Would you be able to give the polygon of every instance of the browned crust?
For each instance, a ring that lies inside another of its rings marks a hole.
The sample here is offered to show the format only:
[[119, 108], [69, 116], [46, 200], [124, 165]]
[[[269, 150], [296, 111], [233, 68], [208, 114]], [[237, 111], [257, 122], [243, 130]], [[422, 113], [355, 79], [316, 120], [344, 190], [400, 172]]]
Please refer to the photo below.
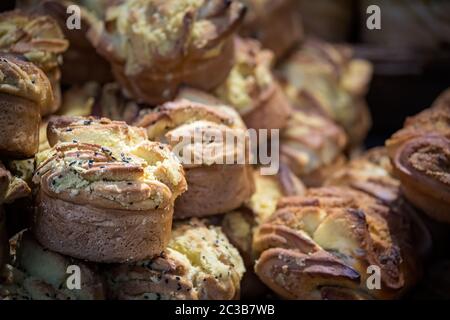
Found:
[[[405, 215], [394, 211], [363, 193], [343, 187], [339, 188], [327, 187], [316, 189], [310, 189], [305, 196], [285, 198], [279, 202], [278, 211], [260, 227], [254, 238], [254, 251], [261, 254], [255, 269], [260, 278], [278, 294], [284, 298], [291, 299], [361, 298], [391, 299], [398, 297], [415, 282], [417, 276], [409, 226]], [[377, 265], [381, 271], [381, 290], [369, 290], [366, 286], [367, 275], [366, 268], [371, 265]], [[322, 244], [340, 234], [341, 240], [333, 241], [331, 245], [336, 247], [328, 249]], [[342, 289], [345, 294], [338, 294]]]
[[16, 158], [25, 158], [32, 157], [38, 151], [39, 143], [39, 134], [40, 112], [38, 104], [29, 100], [16, 96], [0, 93], [0, 155]]
[[402, 189], [409, 201], [424, 211], [434, 219], [443, 222], [450, 223], [450, 215], [448, 209], [450, 205], [450, 141], [442, 136], [424, 136], [411, 139], [398, 148], [393, 159], [394, 172], [402, 183]]
[[262, 43], [263, 47], [270, 49], [275, 55], [277, 61], [282, 58], [302, 40], [303, 34], [303, 29], [301, 23], [300, 16], [297, 11], [297, 5], [295, 0], [272, 0], [264, 2], [267, 7], [263, 8], [258, 8], [258, 3], [252, 4], [252, 2], [259, 2], [261, 1], [245, 1], [249, 3], [248, 13], [242, 27], [239, 32], [242, 36], [256, 38]]
[[253, 171], [251, 166], [245, 164], [241, 165], [237, 164], [231, 165], [216, 165], [185, 169], [188, 186], [188, 190], [177, 199], [175, 203], [175, 218], [200, 217], [208, 216], [227, 212], [235, 209], [239, 207], [250, 198], [254, 191]]
[[142, 211], [135, 211], [112, 209], [106, 210], [97, 208], [87, 204], [80, 205], [52, 197], [41, 187], [38, 200], [39, 205], [34, 218], [32, 229], [36, 237], [42, 245], [56, 252], [78, 258], [96, 262], [119, 263], [137, 261], [150, 258], [161, 253], [165, 248], [169, 240], [172, 222], [173, 208], [169, 206], [163, 209]]

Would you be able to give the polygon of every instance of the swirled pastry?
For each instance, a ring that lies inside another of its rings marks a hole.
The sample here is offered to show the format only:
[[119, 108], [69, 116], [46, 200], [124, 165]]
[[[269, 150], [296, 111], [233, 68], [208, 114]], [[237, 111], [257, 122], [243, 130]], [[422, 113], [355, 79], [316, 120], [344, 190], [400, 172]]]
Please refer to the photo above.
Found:
[[128, 127], [124, 122], [113, 122], [107, 119], [96, 120], [91, 118], [61, 118], [49, 124], [48, 135], [51, 146], [58, 142], [49, 152], [46, 158], [39, 164], [33, 179], [39, 186], [38, 209], [35, 216], [33, 230], [38, 240], [49, 249], [75, 257], [98, 262], [116, 262], [135, 261], [151, 257], [163, 251], [170, 237], [174, 200], [187, 188], [182, 168], [178, 161], [165, 145], [148, 141], [144, 131], [138, 128]]
[[[276, 213], [263, 224], [255, 235], [253, 244], [255, 252], [260, 254], [254, 269], [262, 281], [284, 299], [389, 299], [398, 297], [416, 281], [416, 264], [409, 239], [410, 230], [403, 217], [375, 199], [363, 193], [346, 188], [325, 187], [308, 190], [305, 196], [285, 198], [280, 201]], [[380, 281], [378, 290], [372, 287], [373, 283], [369, 277], [373, 274], [373, 270], [377, 270]]]
[[153, 300], [229, 300], [239, 298], [240, 288], [240, 282], [245, 270], [242, 260], [238, 252], [229, 242], [219, 227], [208, 226], [195, 219], [184, 222], [175, 223], [168, 249], [158, 257], [151, 260], [142, 261], [131, 264], [123, 264], [110, 267], [107, 273], [108, 284], [114, 298], [123, 299], [142, 300], [146, 299]]
[[41, 110], [53, 104], [53, 96], [50, 82], [43, 72], [33, 64], [22, 60], [14, 56], [3, 54], [0, 55], [0, 109], [1, 113], [0, 120], [0, 154], [6, 156], [13, 158], [21, 158], [33, 156], [38, 150], [39, 140], [38, 136]]
[[239, 31], [242, 36], [247, 37], [255, 38], [261, 42], [264, 47], [269, 49], [273, 52], [278, 60], [284, 56], [299, 43], [303, 35], [303, 31], [300, 16], [297, 9], [297, 0], [241, 0], [247, 6], [248, 10], [242, 27]]
[[288, 59], [280, 68], [280, 76], [285, 92], [293, 104], [301, 109], [314, 111], [322, 114], [333, 120], [344, 127], [349, 137], [350, 146], [357, 146], [364, 140], [371, 123], [370, 114], [363, 97], [366, 92], [371, 78], [372, 70], [371, 64], [367, 61], [353, 58], [352, 50], [347, 47], [315, 41], [310, 41]]
[[60, 66], [62, 62], [62, 53], [68, 49], [68, 42], [64, 39], [64, 35], [55, 20], [48, 16], [42, 15], [33, 15], [17, 10], [0, 14], [0, 28], [2, 32], [0, 36], [0, 51], [21, 55], [44, 71], [50, 81], [53, 92], [54, 99], [51, 104], [45, 104], [41, 105], [41, 115], [46, 115], [54, 112], [60, 107], [61, 99], [61, 93], [59, 84], [60, 76]]
[[[15, 260], [14, 265], [8, 265], [3, 275], [6, 279], [0, 283], [0, 299], [11, 300], [100, 300], [105, 299], [106, 294], [103, 280], [100, 276], [95, 266], [48, 250], [43, 247], [37, 242], [29, 231], [24, 231], [18, 235], [17, 246], [15, 250]], [[79, 268], [80, 274], [80, 289], [69, 289], [68, 283], [72, 284], [70, 280], [69, 266], [75, 266]]]
[[104, 18], [93, 25], [89, 32], [88, 36], [99, 53], [111, 62], [113, 72], [117, 80], [125, 89], [125, 93], [139, 103], [143, 102], [154, 105], [168, 101], [174, 98], [180, 86], [186, 85], [208, 91], [214, 89], [226, 78], [233, 64], [234, 52], [233, 33], [242, 21], [245, 10], [244, 6], [237, 1], [193, 0], [182, 1], [174, 0], [132, 0], [130, 1], [120, 1], [107, 7]]
[[174, 102], [167, 103], [155, 110], [149, 110], [142, 113], [139, 117], [135, 125], [146, 128], [149, 139], [159, 141], [166, 142], [171, 145], [182, 162], [186, 173], [186, 179], [188, 183], [188, 191], [177, 200], [175, 207], [175, 218], [200, 217], [227, 212], [237, 208], [250, 198], [254, 188], [253, 182], [252, 169], [249, 163], [249, 142], [239, 116], [233, 109], [223, 106], [211, 107], [186, 100], [179, 100]]
[[281, 158], [291, 169], [296, 174], [301, 177], [303, 182], [308, 186], [320, 186], [329, 174], [334, 171], [345, 163], [344, 149], [347, 145], [347, 137], [344, 131], [340, 127], [330, 120], [323, 116], [315, 113], [299, 110], [295, 110], [292, 114], [285, 129], [281, 132], [280, 147], [280, 154]]
[[281, 90], [271, 71], [273, 55], [270, 51], [262, 49], [260, 44], [256, 40], [236, 38], [236, 59], [235, 64], [225, 81], [216, 89], [215, 94], [218, 98], [236, 109], [243, 118], [248, 128], [258, 129], [282, 129], [286, 124], [291, 111], [290, 103]]

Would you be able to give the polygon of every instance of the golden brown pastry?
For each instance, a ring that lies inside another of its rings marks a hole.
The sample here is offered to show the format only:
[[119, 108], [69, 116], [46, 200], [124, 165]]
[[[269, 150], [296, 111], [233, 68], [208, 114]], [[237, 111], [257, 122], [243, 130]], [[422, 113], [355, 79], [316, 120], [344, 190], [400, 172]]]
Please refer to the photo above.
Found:
[[15, 200], [29, 196], [31, 194], [31, 190], [25, 181], [21, 177], [17, 177], [12, 174], [5, 167], [1, 161], [0, 164], [0, 206], [3, 204], [8, 204], [14, 202]]
[[[101, 300], [105, 299], [106, 293], [104, 283], [96, 267], [92, 265], [48, 250], [43, 247], [37, 242], [29, 231], [25, 231], [18, 235], [14, 266], [8, 264], [3, 273], [4, 280], [0, 284], [0, 300]], [[71, 274], [67, 272], [70, 265], [77, 265], [80, 269], [80, 289], [69, 289], [67, 283]]]
[[281, 132], [280, 147], [280, 157], [291, 169], [294, 173], [301, 177], [302, 181], [308, 186], [320, 186], [329, 175], [345, 163], [344, 151], [347, 144], [347, 137], [344, 131], [332, 121], [321, 115], [309, 111], [295, 110], [292, 114], [285, 129]]
[[[410, 240], [411, 230], [407, 220], [400, 214], [391, 210], [379, 201], [361, 192], [344, 187], [326, 187], [308, 190], [305, 196], [284, 198], [279, 203], [277, 212], [261, 226], [255, 235], [253, 245], [255, 252], [260, 253], [254, 270], [262, 281], [284, 299], [392, 299], [400, 296], [415, 283], [417, 275], [415, 257], [412, 253], [413, 248]], [[368, 272], [369, 265], [380, 269], [380, 289], [370, 289], [369, 284], [377, 284], [368, 279], [373, 272]]]
[[[233, 109], [222, 106], [211, 107], [186, 100], [179, 100], [162, 105], [156, 110], [148, 110], [140, 115], [135, 125], [146, 128], [149, 139], [159, 141], [166, 142], [174, 148], [179, 149], [177, 155], [182, 158], [188, 184], [188, 191], [181, 196], [175, 203], [175, 218], [200, 217], [224, 213], [237, 208], [249, 199], [254, 190], [252, 171], [248, 158], [249, 142], [238, 115]], [[230, 144], [226, 139], [228, 134], [241, 140], [238, 144]], [[236, 161], [239, 157], [244, 161]], [[227, 163], [227, 159], [231, 159], [231, 163]]]
[[98, 83], [94, 82], [87, 82], [82, 85], [77, 85], [73, 86], [67, 90], [63, 94], [62, 105], [60, 109], [57, 114], [59, 115], [72, 116], [90, 116], [93, 112], [96, 97], [98, 96], [100, 91], [100, 87]]
[[45, 246], [57, 252], [79, 258], [99, 262], [121, 262], [136, 261], [149, 258], [162, 252], [167, 244], [170, 236], [174, 201], [186, 188], [186, 183], [180, 163], [165, 145], [148, 141], [144, 130], [128, 126], [122, 122], [113, 122], [107, 119], [79, 118], [57, 118], [49, 123], [48, 136], [51, 146], [58, 142], [38, 165], [33, 181], [39, 185], [37, 204], [38, 208], [34, 220], [33, 230], [38, 240]]
[[262, 49], [260, 44], [256, 40], [236, 38], [236, 61], [234, 66], [227, 78], [215, 91], [215, 95], [221, 100], [227, 104], [234, 107], [242, 117], [248, 128], [259, 129], [280, 129], [284, 128], [291, 112], [291, 105], [279, 86], [278, 82], [274, 78], [271, 70], [273, 55], [270, 51]]
[[234, 44], [232, 35], [242, 21], [245, 11], [244, 5], [235, 0], [188, 0], [184, 1], [172, 0], [131, 0], [129, 1], [118, 1], [113, 5], [107, 6], [103, 19], [93, 25], [89, 32], [88, 37], [99, 53], [110, 62], [116, 79], [124, 89], [125, 93], [139, 103], [143, 102], [154, 105], [173, 100], [180, 86], [185, 85], [208, 91], [218, 86], [227, 76], [233, 64], [234, 56]]
[[45, 109], [52, 105], [54, 100], [50, 83], [48, 79], [42, 71], [33, 64], [22, 60], [14, 56], [0, 53], [0, 155], [16, 158], [23, 158], [32, 156], [38, 151], [39, 141], [39, 127], [41, 110]]
[[243, 24], [239, 31], [242, 36], [254, 38], [260, 41], [264, 47], [269, 49], [274, 53], [277, 60], [283, 57], [301, 41], [303, 34], [303, 30], [298, 9], [297, 0], [241, 0], [247, 7], [248, 11]]
[[66, 41], [62, 32], [55, 20], [48, 16], [44, 15], [32, 15], [18, 10], [2, 13], [0, 13], [0, 27], [3, 31], [0, 37], [0, 51], [6, 52], [23, 56], [27, 60], [31, 62], [44, 71], [50, 81], [53, 91], [54, 100], [52, 104], [45, 104], [41, 106], [41, 116], [53, 113], [59, 108], [61, 103], [60, 78], [60, 66], [62, 62], [62, 53], [66, 51], [68, 47], [68, 42]]
[[404, 194], [411, 203], [422, 210], [432, 218], [438, 221], [450, 223], [450, 214], [448, 210], [450, 202], [450, 175], [449, 171], [450, 161], [450, 105], [448, 101], [448, 91], [441, 95], [433, 106], [410, 118], [405, 121], [404, 128], [395, 133], [386, 143], [393, 165], [394, 173], [402, 183], [401, 187]]
[[314, 111], [326, 116], [344, 127], [349, 137], [349, 142], [352, 147], [359, 146], [364, 139], [371, 125], [371, 120], [368, 108], [363, 98], [368, 88], [372, 73], [372, 65], [367, 61], [353, 58], [353, 53], [349, 46], [334, 45], [317, 41], [309, 41], [298, 51], [291, 56], [280, 68], [280, 77], [285, 91], [292, 103], [300, 109]]
[[238, 299], [240, 292], [240, 283], [245, 270], [242, 260], [238, 252], [230, 243], [219, 227], [207, 226], [195, 218], [185, 222], [179, 222], [174, 225], [171, 239], [165, 252], [156, 258], [135, 263], [111, 266], [107, 273], [109, 288], [114, 298], [118, 299], [133, 300], [224, 300]]

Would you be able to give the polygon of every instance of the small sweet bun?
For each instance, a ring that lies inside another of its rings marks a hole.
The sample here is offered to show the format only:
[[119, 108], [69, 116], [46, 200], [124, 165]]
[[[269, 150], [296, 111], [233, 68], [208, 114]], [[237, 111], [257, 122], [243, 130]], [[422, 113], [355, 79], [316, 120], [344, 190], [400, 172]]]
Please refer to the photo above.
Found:
[[264, 48], [271, 50], [275, 55], [277, 62], [282, 58], [302, 40], [303, 32], [300, 16], [297, 9], [297, 0], [242, 0], [248, 9], [246, 17], [242, 26], [239, 31], [241, 36], [246, 37], [255, 38], [261, 42]]
[[285, 92], [292, 104], [300, 109], [312, 111], [324, 115], [343, 127], [347, 133], [350, 147], [356, 148], [362, 143], [371, 125], [370, 113], [364, 100], [364, 96], [368, 89], [372, 75], [372, 66], [368, 61], [354, 58], [352, 48], [345, 46], [331, 44], [314, 40], [309, 41], [283, 63], [279, 69], [279, 76]]
[[194, 219], [184, 222], [175, 223], [171, 239], [165, 252], [153, 259], [129, 264], [114, 265], [108, 268], [106, 274], [110, 291], [113, 298], [125, 300], [230, 300], [239, 298], [240, 290], [240, 283], [245, 270], [242, 260], [238, 252], [230, 243], [219, 227], [207, 226], [202, 222]]
[[[0, 298], [8, 300], [104, 300], [106, 296], [106, 292], [104, 282], [97, 269], [96, 266], [47, 250], [38, 243], [30, 232], [26, 230], [15, 237], [16, 241], [14, 266], [8, 265], [6, 273], [9, 274], [6, 281], [0, 285]], [[68, 286], [70, 279], [69, 266], [78, 266], [80, 273], [80, 289], [71, 290]]]
[[60, 66], [62, 59], [62, 55], [67, 49], [69, 45], [56, 21], [49, 16], [45, 15], [30, 14], [19, 10], [15, 10], [0, 14], [0, 28], [7, 31], [0, 36], [0, 51], [22, 56], [28, 61], [31, 62], [43, 71], [44, 71], [50, 82], [53, 93], [52, 103], [42, 104], [40, 109], [41, 117], [53, 113], [60, 107], [61, 101], [61, 92], [59, 83], [61, 74], [60, 70]]
[[39, 132], [40, 114], [41, 110], [49, 105], [53, 104], [53, 96], [50, 82], [43, 72], [33, 64], [22, 60], [14, 56], [6, 54], [0, 54], [0, 72], [3, 75], [0, 80], [0, 155], [7, 156], [13, 158], [24, 158], [33, 156], [38, 150], [39, 143], [38, 136]]
[[[417, 281], [415, 249], [410, 241], [411, 229], [404, 216], [393, 212], [386, 205], [364, 193], [344, 187], [324, 187], [308, 190], [305, 196], [290, 197], [280, 200], [277, 211], [260, 226], [254, 237], [253, 247], [259, 258], [256, 263], [255, 270], [260, 279], [281, 297], [287, 299], [393, 299], [399, 297]], [[369, 267], [379, 271], [380, 279], [380, 287], [372, 290], [370, 277], [373, 273]]]
[[[45, 159], [39, 163], [32, 181], [38, 185], [37, 208], [34, 218], [32, 229], [39, 242], [51, 250], [77, 258], [97, 262], [121, 262], [136, 261], [149, 258], [162, 252], [166, 246], [170, 236], [174, 199], [187, 188], [182, 168], [166, 146], [145, 140], [136, 145], [130, 144], [127, 149], [122, 145], [118, 145], [114, 148], [98, 145], [78, 142], [60, 142], [51, 149]], [[93, 131], [92, 138], [102, 137], [103, 130]], [[78, 136], [84, 139], [85, 135], [81, 131]], [[114, 137], [114, 130], [110, 130], [112, 141]], [[72, 128], [76, 132], [77, 120]]]
[[347, 145], [347, 137], [344, 131], [332, 121], [321, 115], [311, 112], [299, 110], [295, 110], [291, 116], [285, 129], [281, 132], [280, 147], [280, 154], [281, 158], [291, 169], [296, 175], [300, 176], [302, 180], [307, 186], [314, 187], [320, 186], [329, 175], [340, 167], [345, 163], [345, 159], [344, 152]]
[[[146, 128], [149, 139], [166, 142], [176, 151], [184, 167], [189, 190], [177, 199], [175, 206], [175, 217], [180, 218], [209, 216], [227, 212], [236, 209], [249, 199], [254, 189], [252, 168], [248, 162], [249, 148], [249, 141], [239, 116], [231, 109], [224, 106], [219, 107], [211, 107], [186, 100], [180, 100], [165, 104], [155, 110], [144, 111], [139, 117], [135, 125]], [[228, 137], [238, 138], [239, 142], [227, 141]], [[244, 161], [236, 161], [240, 158]]]
[[[139, 103], [146, 103], [156, 105], [172, 100], [181, 86], [185, 85], [208, 91], [213, 90], [226, 78], [233, 64], [234, 56], [234, 44], [232, 34], [242, 22], [246, 9], [239, 1], [233, 0], [208, 1], [200, 0], [179, 1], [171, 0], [162, 2], [158, 1], [131, 0], [107, 6], [103, 19], [96, 22], [88, 32], [88, 37], [98, 52], [110, 62], [114, 76], [124, 89], [125, 93]], [[145, 12], [155, 12], [151, 15], [146, 15]]]
[[411, 139], [398, 148], [393, 160], [395, 175], [399, 178], [402, 183], [402, 189], [408, 200], [435, 220], [442, 222], [450, 223], [450, 213], [448, 209], [450, 206], [450, 140], [442, 136], [425, 136], [427, 135]]
[[281, 129], [285, 127], [291, 112], [291, 106], [289, 101], [274, 78], [271, 71], [273, 56], [272, 52], [262, 49], [260, 43], [255, 40], [236, 38], [235, 42], [236, 52], [235, 64], [227, 78], [215, 91], [215, 95], [221, 100], [227, 104], [233, 107], [239, 112], [248, 128], [257, 129]]

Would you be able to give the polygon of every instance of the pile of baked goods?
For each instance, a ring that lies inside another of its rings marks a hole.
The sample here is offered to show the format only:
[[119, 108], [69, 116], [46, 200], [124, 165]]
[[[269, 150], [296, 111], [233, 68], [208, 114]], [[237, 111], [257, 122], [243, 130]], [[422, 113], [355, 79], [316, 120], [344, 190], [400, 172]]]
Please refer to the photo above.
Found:
[[[422, 278], [424, 261], [430, 252], [432, 237], [421, 219], [422, 211], [439, 223], [450, 223], [450, 92], [439, 97], [431, 108], [411, 118], [381, 147], [363, 152], [363, 143], [372, 122], [365, 98], [373, 72], [370, 62], [356, 58], [351, 47], [304, 38], [296, 0], [21, 0], [16, 2], [17, 9], [0, 15], [0, 299], [66, 300], [71, 299], [123, 299], [127, 300], [194, 299], [227, 300], [271, 295], [284, 299], [396, 299], [404, 296]], [[268, 151], [268, 145], [275, 146], [270, 157], [279, 159], [277, 173], [265, 176], [261, 150]], [[79, 28], [68, 28], [68, 6], [78, 5], [81, 13]], [[269, 134], [251, 140], [251, 131], [269, 130]]]

